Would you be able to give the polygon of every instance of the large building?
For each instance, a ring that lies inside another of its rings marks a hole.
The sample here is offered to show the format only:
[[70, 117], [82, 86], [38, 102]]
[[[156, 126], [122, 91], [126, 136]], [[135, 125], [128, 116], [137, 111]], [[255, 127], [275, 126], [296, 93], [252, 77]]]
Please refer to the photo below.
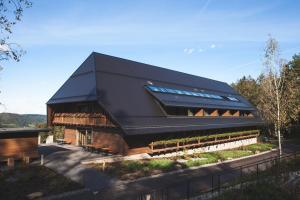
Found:
[[183, 144], [179, 142], [175, 148], [167, 146], [156, 142], [178, 138], [194, 138], [200, 135], [209, 135], [230, 132], [246, 132], [240, 137], [257, 137], [255, 130], [263, 123], [258, 116], [254, 107], [226, 83], [162, 68], [124, 59], [93, 52], [69, 78], [47, 103], [48, 125], [65, 126], [65, 140], [75, 145], [93, 144], [108, 149], [113, 153], [130, 154], [138, 152], [155, 152], [155, 149], [168, 149], [172, 150], [182, 148], [194, 147], [198, 146], [192, 142]]

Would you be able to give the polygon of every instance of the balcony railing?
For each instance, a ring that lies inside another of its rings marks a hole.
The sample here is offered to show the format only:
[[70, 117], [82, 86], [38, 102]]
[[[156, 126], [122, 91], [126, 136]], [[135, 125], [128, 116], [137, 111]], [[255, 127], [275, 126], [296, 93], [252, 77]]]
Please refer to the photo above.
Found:
[[108, 127], [106, 126], [113, 127], [114, 127], [113, 123], [104, 115], [100, 113], [55, 113], [53, 117], [53, 124], [62, 125], [76, 125], [95, 126], [102, 126]]

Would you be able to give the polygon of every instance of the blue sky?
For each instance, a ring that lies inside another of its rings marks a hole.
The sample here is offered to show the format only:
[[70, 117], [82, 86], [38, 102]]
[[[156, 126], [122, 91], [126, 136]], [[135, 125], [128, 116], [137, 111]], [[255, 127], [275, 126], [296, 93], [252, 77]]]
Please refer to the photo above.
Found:
[[279, 41], [283, 59], [290, 59], [293, 54], [300, 52], [300, 11], [300, 1], [280, 0], [259, 0], [253, 1], [239, 0], [188, 0], [184, 1], [176, 0], [113, 0], [109, 1], [89, 0], [84, 1], [74, 0], [33, 0], [33, 7], [25, 11], [22, 22], [15, 26], [12, 40], [20, 44], [27, 52], [20, 62], [3, 62], [4, 69], [0, 74], [0, 102], [6, 105], [0, 111], [22, 113], [33, 113], [46, 114], [45, 103], [86, 58], [93, 51], [130, 59], [171, 69], [231, 83], [244, 75], [249, 75], [256, 77], [262, 70], [261, 60], [265, 43], [269, 33]]

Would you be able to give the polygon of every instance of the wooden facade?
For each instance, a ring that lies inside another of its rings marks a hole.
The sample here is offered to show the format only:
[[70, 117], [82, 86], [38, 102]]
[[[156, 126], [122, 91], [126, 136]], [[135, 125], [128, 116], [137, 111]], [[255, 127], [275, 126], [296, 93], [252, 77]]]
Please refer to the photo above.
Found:
[[41, 131], [48, 131], [48, 129], [29, 129], [23, 128], [25, 129], [0, 129], [0, 160], [5, 160], [8, 158], [17, 159], [21, 159], [25, 157], [33, 158], [38, 156], [38, 133]]

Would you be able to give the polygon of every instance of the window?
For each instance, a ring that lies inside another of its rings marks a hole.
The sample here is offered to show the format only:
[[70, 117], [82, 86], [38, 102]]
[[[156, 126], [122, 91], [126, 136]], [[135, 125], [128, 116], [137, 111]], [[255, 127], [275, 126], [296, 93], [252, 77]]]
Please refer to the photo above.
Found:
[[226, 97], [231, 101], [239, 101], [237, 98], [233, 97]]
[[224, 98], [222, 96], [214, 94], [202, 93], [195, 92], [183, 90], [174, 89], [161, 87], [149, 85], [145, 86], [152, 91], [155, 92], [167, 93], [172, 94], [176, 94], [189, 96], [202, 97], [214, 99], [224, 100]]

